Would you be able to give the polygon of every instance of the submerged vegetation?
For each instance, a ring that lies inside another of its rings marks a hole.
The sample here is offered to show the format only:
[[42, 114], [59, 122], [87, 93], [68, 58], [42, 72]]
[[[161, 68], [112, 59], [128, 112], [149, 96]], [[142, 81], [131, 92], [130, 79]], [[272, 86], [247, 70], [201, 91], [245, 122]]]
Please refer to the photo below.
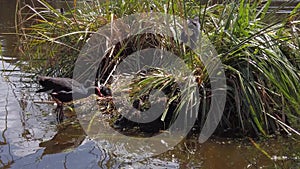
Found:
[[[185, 18], [199, 18], [202, 33], [207, 36], [217, 51], [218, 57], [222, 62], [225, 70], [227, 86], [227, 100], [223, 116], [216, 131], [216, 134], [229, 136], [233, 134], [237, 136], [245, 135], [256, 136], [265, 136], [279, 132], [300, 134], [292, 126], [299, 129], [300, 117], [300, 40], [300, 20], [299, 3], [287, 16], [277, 18], [277, 14], [269, 9], [271, 1], [262, 2], [258, 0], [251, 2], [244, 0], [237, 3], [226, 2], [219, 4], [200, 3], [196, 1], [132, 1], [81, 2], [63, 12], [55, 9], [44, 1], [40, 0], [37, 8], [31, 5], [19, 6], [18, 16], [19, 20], [19, 32], [21, 36], [24, 59], [29, 65], [22, 68], [40, 74], [64, 77], [71, 77], [75, 62], [82, 47], [92, 35], [102, 26], [118, 18], [132, 14], [152, 11], [176, 15]], [[173, 39], [164, 36], [144, 34], [132, 38], [126, 42], [120, 43], [114, 48], [110, 49], [117, 59], [122, 59], [137, 50], [152, 47], [169, 50], [182, 58], [195, 73], [201, 98], [198, 115], [192, 117], [199, 116], [195, 126], [201, 129], [206, 118], [210, 106], [211, 90], [209, 78], [202, 62], [196, 61], [197, 55]], [[143, 84], [143, 88], [148, 88], [144, 93], [136, 92], [142, 95], [150, 91], [149, 84], [163, 90], [175, 79], [168, 76], [162, 77], [161, 74], [152, 74], [146, 78], [140, 78], [140, 82], [134, 84]], [[106, 82], [109, 74], [113, 71], [112, 65], [116, 64], [115, 60], [110, 60], [108, 56], [104, 63], [109, 63], [105, 70], [100, 70], [100, 81]], [[164, 112], [163, 116], [170, 115], [174, 118], [176, 114], [174, 110]], [[129, 84], [133, 91], [142, 86]], [[184, 102], [193, 102], [187, 97], [180, 100]], [[168, 104], [177, 99], [175, 94], [175, 98], [170, 97]], [[176, 109], [180, 109], [179, 105]]]

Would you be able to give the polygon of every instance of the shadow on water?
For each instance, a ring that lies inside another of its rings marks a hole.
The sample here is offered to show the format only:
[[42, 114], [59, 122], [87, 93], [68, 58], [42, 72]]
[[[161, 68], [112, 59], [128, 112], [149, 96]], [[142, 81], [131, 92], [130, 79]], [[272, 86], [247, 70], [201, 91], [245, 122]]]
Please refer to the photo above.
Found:
[[14, 32], [14, 13], [16, 2], [8, 0], [0, 0], [0, 40], [2, 49], [0, 65], [0, 142], [0, 168], [122, 168], [193, 168], [246, 168], [300, 168], [300, 145], [299, 140], [294, 140], [285, 138], [271, 139], [265, 142], [260, 142], [262, 149], [266, 150], [273, 159], [268, 158], [260, 151], [253, 146], [247, 139], [243, 140], [212, 139], [200, 145], [195, 139], [184, 140], [174, 148], [164, 153], [154, 157], [148, 158], [138, 162], [125, 162], [130, 160], [117, 157], [113, 153], [90, 140], [86, 138], [85, 133], [78, 122], [74, 119], [70, 119], [61, 124], [57, 124], [55, 116], [53, 113], [55, 107], [51, 105], [33, 103], [34, 100], [47, 100], [50, 98], [46, 95], [36, 95], [34, 91], [39, 87], [32, 79], [32, 75], [21, 71], [15, 64], [18, 60], [17, 39], [14, 35], [2, 35], [6, 33]]

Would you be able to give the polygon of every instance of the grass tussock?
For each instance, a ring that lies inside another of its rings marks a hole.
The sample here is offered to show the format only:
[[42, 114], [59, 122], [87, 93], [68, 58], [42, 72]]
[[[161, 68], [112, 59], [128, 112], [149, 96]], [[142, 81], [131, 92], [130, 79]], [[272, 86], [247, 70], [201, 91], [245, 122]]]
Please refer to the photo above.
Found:
[[[56, 10], [44, 1], [39, 1], [39, 7], [34, 7], [30, 5], [21, 6], [18, 13], [19, 19], [19, 31], [23, 43], [22, 48], [25, 54], [24, 58], [29, 64], [25, 69], [42, 74], [71, 77], [75, 62], [80, 50], [89, 38], [94, 33], [102, 26], [113, 20], [135, 13], [150, 12], [159, 12], [176, 15], [185, 18], [193, 18], [198, 17], [202, 34], [207, 36], [216, 50], [225, 70], [227, 86], [227, 97], [224, 113], [216, 132], [220, 134], [228, 133], [229, 134], [264, 136], [278, 132], [299, 133], [290, 126], [299, 127], [300, 104], [300, 41], [299, 36], [300, 30], [299, 3], [287, 16], [277, 19], [277, 14], [270, 11], [271, 0], [263, 2], [257, 1], [251, 2], [244, 0], [238, 3], [228, 2], [212, 5], [206, 3], [202, 4], [192, 1], [133, 1], [129, 1], [83, 2], [67, 9], [65, 13]], [[139, 49], [154, 48], [168, 50], [183, 59], [189, 68], [193, 70], [201, 99], [198, 113], [191, 115], [187, 112], [187, 118], [199, 117], [196, 123], [200, 130], [203, 125], [210, 107], [211, 89], [208, 73], [196, 54], [175, 39], [161, 35], [149, 34], [144, 34], [126, 39], [112, 47], [103, 61], [97, 76], [102, 83], [109, 83], [109, 79], [117, 63]], [[140, 85], [128, 84], [131, 90], [141, 95], [153, 88], [163, 91], [168, 86], [172, 86], [174, 78], [167, 75], [163, 77], [156, 73], [140, 79], [140, 81], [134, 83]], [[177, 117], [176, 110], [180, 110], [182, 104], [177, 104], [173, 111], [165, 111], [161, 117], [167, 117], [167, 113], [173, 117]], [[195, 106], [195, 102], [188, 93], [185, 97], [181, 97], [180, 101]], [[171, 103], [180, 96], [170, 96], [168, 102]], [[139, 88], [150, 89], [141, 91], [135, 91]], [[160, 118], [163, 122], [165, 118]]]

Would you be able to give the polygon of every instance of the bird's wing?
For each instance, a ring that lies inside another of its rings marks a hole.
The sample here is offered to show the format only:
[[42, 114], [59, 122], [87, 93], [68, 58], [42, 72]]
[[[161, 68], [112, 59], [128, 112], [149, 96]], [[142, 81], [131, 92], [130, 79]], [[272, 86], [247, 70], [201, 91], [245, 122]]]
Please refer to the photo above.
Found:
[[[72, 91], [76, 93], [87, 93], [87, 91], [84, 86], [84, 85], [73, 79], [67, 78], [61, 78], [47, 77], [39, 76], [38, 79], [40, 84], [46, 89], [48, 89], [44, 91], [47, 91], [51, 89], [55, 92], [63, 91], [67, 92]], [[39, 91], [41, 92], [45, 90], [40, 89]]]
[[80, 83], [73, 79], [65, 78], [53, 78], [53, 81], [56, 86], [60, 86], [58, 87], [62, 89], [60, 90], [68, 91], [72, 91], [76, 93], [84, 93], [86, 92], [84, 87], [83, 84]]

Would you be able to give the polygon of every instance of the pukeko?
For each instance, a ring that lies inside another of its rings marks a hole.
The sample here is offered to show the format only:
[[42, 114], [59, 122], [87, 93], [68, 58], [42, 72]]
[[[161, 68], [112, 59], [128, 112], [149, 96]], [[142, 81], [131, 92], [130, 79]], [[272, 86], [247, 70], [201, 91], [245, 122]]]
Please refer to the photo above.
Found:
[[111, 96], [111, 90], [108, 88], [104, 86], [100, 86], [100, 88], [96, 86], [91, 86], [87, 88], [82, 84], [73, 79], [67, 78], [59, 78], [42, 76], [38, 76], [38, 79], [37, 77], [39, 83], [43, 88], [36, 91], [36, 93], [43, 92], [51, 93], [50, 94], [56, 102], [57, 103], [57, 107], [55, 111], [56, 113], [57, 111], [57, 120], [62, 122], [63, 118], [63, 103], [69, 102], [76, 99], [79, 99], [87, 97], [92, 94], [96, 94], [101, 97], [110, 96]]

